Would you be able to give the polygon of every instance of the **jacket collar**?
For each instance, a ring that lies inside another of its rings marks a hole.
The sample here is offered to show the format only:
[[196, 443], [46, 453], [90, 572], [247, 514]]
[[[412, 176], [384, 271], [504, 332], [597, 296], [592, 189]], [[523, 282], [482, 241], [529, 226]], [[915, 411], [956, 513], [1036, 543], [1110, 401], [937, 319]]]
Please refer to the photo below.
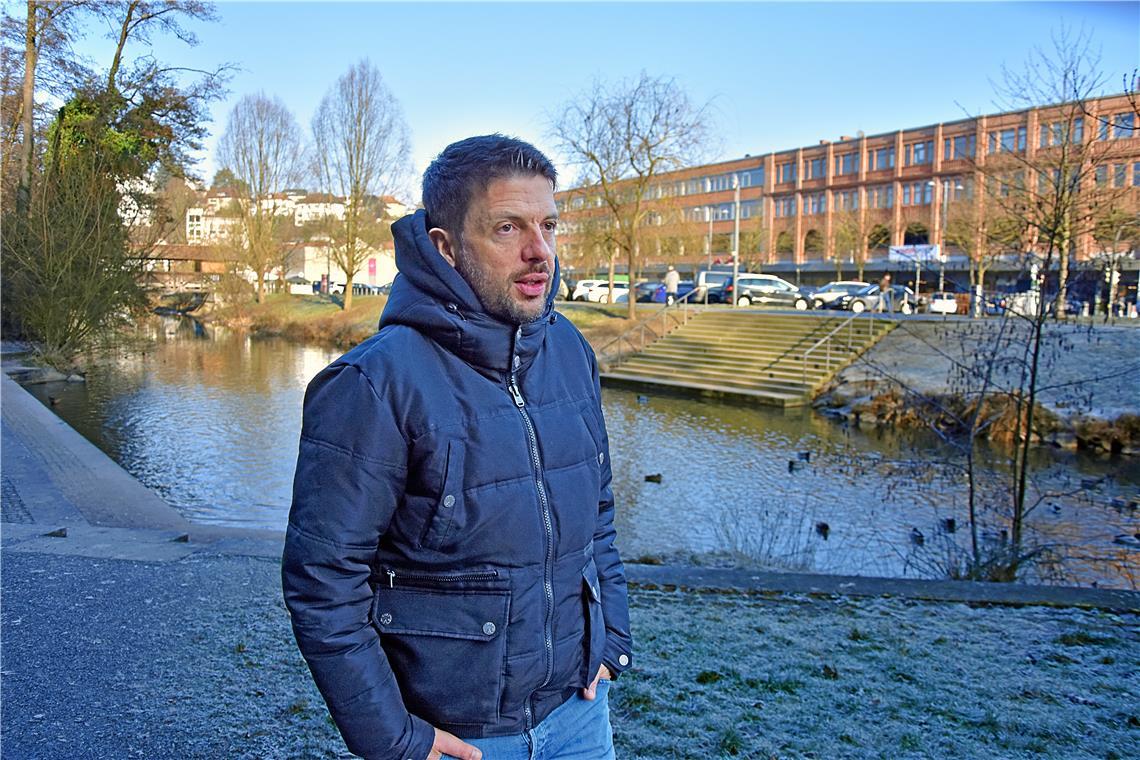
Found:
[[[398, 274], [378, 326], [400, 324], [409, 326], [430, 337], [443, 347], [477, 368], [502, 372], [523, 368], [530, 364], [544, 342], [547, 328], [554, 321], [553, 303], [559, 276], [559, 266], [556, 258], [551, 291], [541, 317], [534, 322], [519, 326], [499, 319], [487, 313], [472, 288], [435, 248], [427, 233], [425, 211], [419, 210], [392, 224]], [[519, 357], [518, 367], [513, 367], [515, 354]]]

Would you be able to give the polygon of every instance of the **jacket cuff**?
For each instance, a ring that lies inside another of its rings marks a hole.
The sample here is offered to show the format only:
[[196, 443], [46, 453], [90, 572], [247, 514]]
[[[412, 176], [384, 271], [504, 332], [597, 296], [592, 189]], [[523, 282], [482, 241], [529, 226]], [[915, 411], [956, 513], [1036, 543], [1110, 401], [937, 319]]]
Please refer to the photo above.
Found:
[[632, 654], [627, 644], [621, 641], [610, 633], [603, 651], [602, 662], [610, 672], [615, 681], [621, 674], [632, 665]]
[[428, 723], [415, 715], [411, 715], [412, 729], [412, 738], [409, 746], [406, 760], [427, 760], [433, 748], [435, 739], [435, 728]]

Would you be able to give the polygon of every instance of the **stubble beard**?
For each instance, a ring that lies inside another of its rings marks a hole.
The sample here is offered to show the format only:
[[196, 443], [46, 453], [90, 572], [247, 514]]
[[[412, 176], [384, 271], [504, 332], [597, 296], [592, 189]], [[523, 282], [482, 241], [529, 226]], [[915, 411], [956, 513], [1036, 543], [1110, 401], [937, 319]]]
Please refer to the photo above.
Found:
[[538, 321], [544, 312], [552, 285], [552, 279], [548, 278], [542, 298], [527, 302], [521, 302], [511, 297], [514, 281], [520, 276], [530, 273], [550, 273], [550, 267], [544, 263], [540, 267], [526, 268], [513, 272], [506, 281], [497, 281], [491, 273], [480, 265], [476, 256], [470, 254], [460, 246], [455, 265], [456, 270], [472, 288], [486, 311], [493, 316], [512, 324], [521, 325]]

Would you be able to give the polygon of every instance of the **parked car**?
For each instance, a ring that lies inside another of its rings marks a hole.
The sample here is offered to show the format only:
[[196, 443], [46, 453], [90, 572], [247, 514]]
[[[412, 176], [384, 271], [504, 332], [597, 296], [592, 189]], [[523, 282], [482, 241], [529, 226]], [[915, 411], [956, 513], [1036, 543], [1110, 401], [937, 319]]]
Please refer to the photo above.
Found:
[[597, 303], [619, 303], [628, 301], [629, 293], [629, 287], [628, 283], [621, 283], [615, 282], [611, 293], [610, 285], [608, 281], [604, 281], [589, 290], [587, 294], [587, 301]]
[[584, 301], [588, 300], [587, 295], [592, 288], [604, 282], [609, 282], [598, 279], [584, 279], [577, 282], [571, 294], [570, 300], [575, 301]]
[[[641, 302], [666, 303], [667, 299], [664, 282], [643, 282], [636, 285], [636, 301]], [[696, 288], [695, 283], [690, 280], [683, 280], [678, 283], [677, 300], [683, 299]], [[691, 297], [688, 303], [695, 303]]]
[[721, 288], [732, 279], [732, 269], [722, 270], [698, 270], [694, 289], [698, 292], [689, 298], [689, 303], [704, 303], [707, 295], [709, 303], [715, 303], [712, 299], [712, 292]]
[[[859, 313], [865, 311], [873, 311], [879, 309], [880, 295], [879, 285], [873, 283], [862, 290], [850, 295], [841, 297], [835, 301], [836, 307]], [[892, 285], [890, 289], [889, 305], [892, 312], [896, 311], [905, 314], [915, 313], [917, 303], [913, 291], [908, 287], [900, 285]]]
[[949, 315], [953, 315], [959, 313], [959, 305], [958, 300], [955, 294], [947, 292], [935, 292], [931, 296], [927, 305], [927, 309], [929, 313]]
[[774, 275], [754, 274], [740, 274], [735, 285], [730, 280], [716, 290], [710, 290], [709, 297], [710, 303], [735, 303], [742, 306], [748, 306], [755, 304], [790, 307], [801, 310], [809, 308], [811, 295], [795, 285]]
[[867, 287], [870, 283], [859, 281], [834, 281], [828, 283], [812, 293], [811, 299], [812, 307], [816, 309], [824, 308], [831, 303], [843, 296], [852, 294]]

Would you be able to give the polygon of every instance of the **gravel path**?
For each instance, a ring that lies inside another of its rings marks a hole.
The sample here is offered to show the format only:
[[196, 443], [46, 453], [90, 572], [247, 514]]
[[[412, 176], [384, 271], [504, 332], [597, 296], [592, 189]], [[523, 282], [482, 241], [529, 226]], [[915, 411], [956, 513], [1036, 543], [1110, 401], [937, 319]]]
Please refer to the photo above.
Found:
[[[1044, 607], [980, 607], [889, 599], [817, 598], [634, 590], [631, 605], [639, 661], [612, 693], [618, 757], [646, 759], [744, 757], [817, 758], [990, 757], [1124, 758], [1140, 756], [1140, 616]], [[175, 562], [149, 563], [10, 552], [3, 555], [2, 756], [16, 758], [223, 757], [227, 758], [344, 757], [344, 750], [294, 644], [278, 588], [278, 566], [272, 559], [196, 554]]]

